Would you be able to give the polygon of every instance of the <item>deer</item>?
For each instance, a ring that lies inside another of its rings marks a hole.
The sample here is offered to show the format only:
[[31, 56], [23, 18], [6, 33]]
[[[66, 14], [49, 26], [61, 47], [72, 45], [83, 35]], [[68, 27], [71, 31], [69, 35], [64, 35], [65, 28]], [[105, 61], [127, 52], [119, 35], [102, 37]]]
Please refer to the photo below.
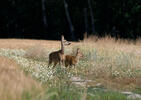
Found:
[[65, 67], [68, 67], [69, 65], [69, 68], [73, 66], [74, 66], [75, 69], [75, 65], [79, 62], [79, 59], [83, 57], [83, 54], [81, 53], [79, 48], [77, 48], [77, 51], [75, 56], [69, 55], [65, 55]]
[[62, 62], [63, 65], [65, 57], [64, 52], [64, 45], [70, 45], [71, 43], [65, 40], [63, 34], [61, 37], [61, 49], [57, 51], [52, 52], [49, 54], [49, 58], [48, 67], [53, 63], [54, 63], [53, 68], [59, 63], [60, 66]]

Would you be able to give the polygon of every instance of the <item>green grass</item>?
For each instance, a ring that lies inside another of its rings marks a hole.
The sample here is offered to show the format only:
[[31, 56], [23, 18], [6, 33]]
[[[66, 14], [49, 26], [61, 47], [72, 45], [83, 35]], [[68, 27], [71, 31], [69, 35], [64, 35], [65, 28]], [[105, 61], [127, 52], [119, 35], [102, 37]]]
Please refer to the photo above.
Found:
[[[95, 91], [96, 90], [83, 89], [79, 89], [75, 87], [71, 87], [71, 89], [69, 88], [63, 87], [62, 89], [58, 88], [51, 88], [47, 89], [43, 92], [39, 94], [36, 95], [36, 96], [29, 93], [31, 92], [25, 91], [22, 96], [22, 100], [134, 100], [132, 99], [129, 99], [125, 96], [127, 95], [124, 95], [118, 92], [112, 91], [106, 91], [106, 92], [101, 90]], [[140, 100], [138, 99], [134, 99], [135, 100]]]
[[141, 94], [141, 87], [137, 87], [132, 91], [135, 93]]

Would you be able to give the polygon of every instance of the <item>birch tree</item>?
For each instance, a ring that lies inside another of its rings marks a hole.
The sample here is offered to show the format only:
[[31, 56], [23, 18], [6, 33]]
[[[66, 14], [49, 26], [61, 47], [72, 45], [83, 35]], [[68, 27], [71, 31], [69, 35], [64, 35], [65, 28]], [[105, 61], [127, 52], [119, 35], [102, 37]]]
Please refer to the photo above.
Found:
[[66, 16], [68, 21], [71, 33], [70, 36], [71, 34], [71, 38], [74, 42], [76, 39], [74, 35], [74, 28], [72, 24], [72, 23], [69, 12], [68, 8], [68, 4], [67, 4], [66, 0], [64, 0], [64, 4]]
[[94, 19], [93, 11], [91, 6], [91, 2], [92, 1], [88, 0], [88, 4], [90, 11], [91, 20], [92, 24], [92, 33], [95, 33], [95, 30]]
[[43, 19], [43, 23], [45, 30], [47, 27], [47, 22], [46, 9], [45, 4], [45, 0], [42, 0], [42, 13]]

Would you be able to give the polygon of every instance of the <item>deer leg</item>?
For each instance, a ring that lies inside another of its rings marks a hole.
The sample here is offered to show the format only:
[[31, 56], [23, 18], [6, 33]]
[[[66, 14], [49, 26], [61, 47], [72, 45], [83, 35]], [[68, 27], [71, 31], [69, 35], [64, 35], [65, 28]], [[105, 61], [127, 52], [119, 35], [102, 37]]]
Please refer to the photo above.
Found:
[[75, 71], [76, 75], [78, 75], [78, 72], [76, 68], [75, 69], [75, 65], [73, 65], [73, 67]]
[[52, 62], [53, 61], [49, 60], [48, 67], [49, 67]]
[[69, 69], [73, 66], [69, 65]]
[[59, 66], [61, 66], [61, 61], [59, 61]]
[[68, 68], [70, 69], [68, 70], [70, 70], [72, 66], [70, 64]]
[[54, 62], [54, 65], [53, 67], [54, 69], [57, 64], [57, 62]]
[[65, 64], [66, 69], [69, 65], [70, 64], [65, 63]]
[[75, 65], [73, 65], [74, 67], [75, 70]]
[[65, 64], [64, 60], [62, 60], [61, 63], [63, 66]]

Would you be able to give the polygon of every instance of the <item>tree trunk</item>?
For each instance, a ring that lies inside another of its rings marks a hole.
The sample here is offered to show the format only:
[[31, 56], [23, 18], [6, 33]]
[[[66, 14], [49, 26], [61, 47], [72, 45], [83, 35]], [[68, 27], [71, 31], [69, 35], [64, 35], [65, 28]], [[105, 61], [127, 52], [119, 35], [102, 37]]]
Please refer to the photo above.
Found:
[[47, 22], [46, 9], [45, 4], [45, 0], [42, 0], [42, 11], [43, 21], [44, 29], [48, 28], [47, 27]]
[[[85, 28], [85, 32], [88, 36], [88, 17], [87, 8], [84, 8], [84, 16]], [[87, 37], [87, 36], [86, 35], [86, 37]]]
[[74, 27], [73, 27], [71, 19], [69, 13], [68, 9], [68, 5], [66, 1], [67, 0], [64, 0], [64, 4], [66, 16], [69, 24], [71, 34], [70, 34], [72, 41], [75, 41], [76, 39], [74, 35]]
[[95, 34], [95, 30], [94, 19], [93, 13], [90, 0], [88, 0], [88, 4], [90, 11], [91, 20], [92, 24], [92, 33]]

